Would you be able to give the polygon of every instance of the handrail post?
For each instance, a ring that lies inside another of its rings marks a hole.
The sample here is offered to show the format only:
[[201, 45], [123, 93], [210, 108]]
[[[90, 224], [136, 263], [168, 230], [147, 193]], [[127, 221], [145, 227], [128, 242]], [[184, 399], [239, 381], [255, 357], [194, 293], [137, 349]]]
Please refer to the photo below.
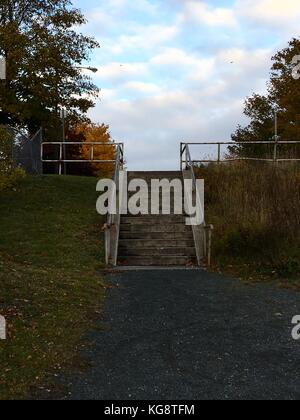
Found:
[[62, 169], [63, 153], [63, 143], [60, 144], [59, 160], [59, 175], [62, 175]]
[[275, 139], [274, 146], [274, 155], [273, 160], [275, 165], [277, 165], [278, 159], [277, 160], [278, 154], [277, 152], [278, 148], [278, 139], [277, 134]]
[[43, 162], [43, 157], [44, 143], [43, 142], [41, 143], [40, 154], [41, 162]]
[[183, 169], [183, 162], [182, 158], [183, 152], [182, 153], [183, 148], [183, 144], [181, 141], [180, 146], [180, 169], [182, 173]]
[[115, 187], [113, 191], [113, 195], [110, 200], [115, 201], [116, 207], [116, 214], [111, 213], [113, 212], [108, 212], [107, 217], [107, 225], [105, 233], [106, 262], [111, 265], [116, 266], [118, 257], [118, 246], [119, 240], [120, 222], [121, 213], [120, 204], [121, 201], [120, 196], [120, 171], [123, 166], [124, 145], [119, 143], [116, 147], [115, 167], [114, 176]]
[[188, 169], [189, 155], [189, 146], [190, 145], [186, 144], [185, 151], [185, 163], [186, 169], [185, 167], [186, 171]]
[[221, 143], [218, 143], [218, 164], [222, 163], [221, 162]]
[[91, 161], [94, 161], [94, 145], [92, 145], [91, 148], [91, 155], [90, 158], [91, 156]]

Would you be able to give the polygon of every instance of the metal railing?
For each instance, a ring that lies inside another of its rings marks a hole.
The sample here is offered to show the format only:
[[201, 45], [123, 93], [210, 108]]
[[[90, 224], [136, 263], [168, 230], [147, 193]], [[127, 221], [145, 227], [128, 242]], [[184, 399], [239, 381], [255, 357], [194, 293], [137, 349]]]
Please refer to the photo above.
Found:
[[[92, 142], [43, 142], [41, 145], [41, 162], [46, 163], [58, 163], [58, 171], [59, 175], [63, 175], [63, 165], [70, 163], [101, 163], [105, 164], [109, 163], [113, 164], [117, 164], [118, 159], [124, 159], [124, 143], [114, 143]], [[68, 146], [89, 147], [90, 149], [90, 158], [88, 159], [84, 158], [80, 159], [68, 159], [66, 155], [66, 150]], [[115, 147], [116, 149], [116, 158], [111, 160], [107, 159], [99, 159], [95, 158], [95, 147], [100, 147], [112, 148]], [[45, 147], [52, 146], [59, 146], [59, 157], [54, 159], [48, 159], [44, 157], [45, 153]]]
[[120, 230], [121, 214], [121, 210], [120, 205], [121, 205], [120, 194], [120, 171], [124, 169], [124, 144], [119, 144], [117, 148], [116, 155], [114, 177], [114, 183], [115, 187], [112, 192], [112, 196], [110, 198], [112, 203], [115, 199], [116, 205], [116, 214], [108, 213], [107, 217], [107, 221], [105, 227], [105, 242], [106, 264], [115, 266], [117, 265], [118, 253], [119, 238]]
[[[281, 145], [300, 145], [300, 141], [264, 141], [242, 142], [234, 142], [199, 142], [181, 143], [180, 152], [180, 159], [181, 169], [183, 169], [184, 165], [188, 165], [191, 160], [192, 164], [198, 163], [219, 163], [239, 161], [253, 161], [272, 162], [276, 163], [283, 162], [300, 162], [300, 158], [280, 158], [279, 153], [279, 149]], [[256, 145], [262, 145], [271, 146], [272, 150], [272, 157], [268, 158], [248, 157], [242, 157], [237, 156], [229, 157], [222, 157], [222, 146], [233, 147], [237, 147], [241, 145], [245, 145], [249, 146]], [[208, 159], [204, 158], [200, 160], [190, 159], [188, 155], [190, 152], [190, 146], [216, 146], [217, 152], [217, 159]]]
[[[192, 227], [195, 246], [197, 258], [198, 265], [202, 266], [205, 259], [206, 260], [208, 268], [211, 264], [211, 238], [213, 227], [212, 225], [207, 225], [204, 219], [203, 225], [193, 225]], [[196, 195], [200, 193], [197, 188], [197, 182], [194, 170], [193, 162], [191, 156], [190, 149], [188, 144], [183, 145], [181, 143], [181, 170], [183, 174], [184, 179], [192, 179], [193, 191], [192, 189], [193, 198], [196, 203], [202, 203], [199, 205], [204, 205], [203, 201]], [[186, 164], [185, 169], [183, 164], [182, 157], [185, 152], [185, 160]], [[203, 210], [203, 215], [204, 213], [204, 207]]]

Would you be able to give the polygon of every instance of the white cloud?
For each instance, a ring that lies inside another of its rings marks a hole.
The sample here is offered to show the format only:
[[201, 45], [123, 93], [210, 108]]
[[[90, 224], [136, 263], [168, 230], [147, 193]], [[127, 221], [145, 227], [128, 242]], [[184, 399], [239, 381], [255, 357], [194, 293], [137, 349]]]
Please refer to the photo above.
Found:
[[150, 60], [150, 64], [154, 66], [161, 67], [167, 67], [170, 71], [174, 71], [176, 72], [184, 70], [186, 71], [188, 79], [200, 80], [204, 80], [210, 77], [214, 69], [214, 58], [202, 58], [178, 48], [167, 48], [159, 54], [155, 56]]
[[100, 80], [106, 80], [118, 82], [129, 79], [134, 78], [138, 76], [145, 76], [148, 72], [146, 63], [127, 63], [121, 64], [117, 62], [104, 65], [99, 68], [99, 72], [96, 77]]
[[150, 25], [144, 26], [138, 25], [132, 27], [131, 30], [132, 34], [128, 35], [122, 35], [117, 41], [119, 48], [123, 50], [136, 49], [142, 49], [146, 50], [150, 49], [154, 49], [156, 46], [161, 45], [171, 40], [175, 37], [178, 32], [178, 28], [176, 26], [158, 25]]
[[157, 85], [153, 83], [148, 83], [140, 81], [132, 81], [124, 84], [122, 87], [125, 90], [131, 91], [135, 93], [148, 94], [158, 94], [161, 90], [161, 88]]
[[272, 53], [272, 49], [257, 49], [253, 50], [240, 48], [235, 47], [235, 48], [222, 49], [217, 53], [216, 58], [216, 63], [219, 67], [225, 64], [231, 64], [231, 68], [234, 72], [237, 68], [240, 71], [246, 71], [252, 68], [261, 68], [268, 69], [268, 63], [270, 60]]
[[186, 22], [193, 21], [205, 24], [209, 26], [227, 26], [232, 27], [237, 25], [237, 21], [233, 9], [229, 8], [223, 8], [219, 7], [215, 8], [203, 1], [188, 0], [184, 4], [184, 10], [181, 16], [181, 21]]
[[236, 8], [237, 13], [250, 18], [256, 21], [277, 24], [281, 25], [285, 24], [290, 23], [297, 20], [299, 24], [300, 12], [300, 7], [299, 0], [237, 0], [235, 8]]

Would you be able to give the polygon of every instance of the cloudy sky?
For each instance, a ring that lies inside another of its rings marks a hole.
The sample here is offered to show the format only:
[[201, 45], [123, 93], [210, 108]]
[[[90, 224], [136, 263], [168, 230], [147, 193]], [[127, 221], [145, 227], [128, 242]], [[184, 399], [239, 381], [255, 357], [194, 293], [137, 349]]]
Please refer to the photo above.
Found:
[[244, 99], [254, 92], [264, 92], [269, 73], [273, 53], [286, 45], [290, 38], [300, 36], [300, 0], [94, 0], [74, 0], [74, 4], [83, 10], [89, 22], [83, 31], [97, 38], [102, 48], [94, 52], [90, 64], [100, 68], [94, 80], [102, 89], [101, 97], [91, 114], [92, 120], [109, 124], [113, 138], [125, 142], [128, 169], [153, 170], [158, 169], [165, 170], [178, 168], [180, 141], [218, 141], [229, 140], [238, 123], [247, 123], [242, 114]]

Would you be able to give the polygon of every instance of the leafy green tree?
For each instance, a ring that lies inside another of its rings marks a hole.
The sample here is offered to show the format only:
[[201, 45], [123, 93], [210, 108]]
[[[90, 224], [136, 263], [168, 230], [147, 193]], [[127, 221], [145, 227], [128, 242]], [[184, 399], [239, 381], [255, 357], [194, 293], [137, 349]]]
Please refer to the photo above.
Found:
[[[295, 38], [290, 41], [288, 47], [277, 53], [272, 59], [273, 63], [266, 96], [255, 94], [246, 100], [245, 105], [244, 114], [251, 120], [247, 127], [238, 126], [236, 132], [232, 135], [232, 139], [236, 142], [271, 141], [275, 141], [275, 111], [277, 112], [278, 118], [278, 139], [288, 141], [296, 141], [300, 140], [300, 80], [294, 77], [295, 66], [294, 57], [300, 54], [300, 40]], [[259, 146], [258, 145], [244, 145], [236, 146], [231, 149], [232, 154], [244, 157], [272, 157], [273, 146]], [[280, 146], [280, 151], [284, 157], [300, 157], [300, 148], [297, 146]]]
[[6, 58], [7, 68], [7, 79], [0, 82], [0, 123], [17, 125], [27, 127], [30, 133], [34, 133], [40, 126], [54, 127], [59, 125], [58, 109], [62, 106], [68, 109], [70, 121], [87, 121], [85, 114], [92, 105], [99, 91], [88, 76], [84, 75], [78, 67], [83, 62], [88, 60], [90, 52], [99, 46], [95, 40], [80, 33], [76, 29], [85, 23], [85, 19], [80, 10], [74, 9], [70, 0], [1, 0], [0, 7], [0, 54]]

